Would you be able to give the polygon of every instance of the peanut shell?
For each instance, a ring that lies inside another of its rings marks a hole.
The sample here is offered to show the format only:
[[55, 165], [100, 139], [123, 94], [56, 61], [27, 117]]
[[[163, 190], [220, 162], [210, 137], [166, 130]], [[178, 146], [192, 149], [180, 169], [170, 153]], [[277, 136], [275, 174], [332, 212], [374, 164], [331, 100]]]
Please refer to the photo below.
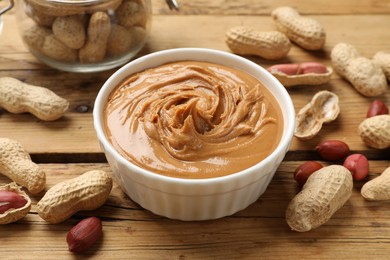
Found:
[[333, 69], [331, 67], [327, 67], [327, 71], [328, 72], [319, 74], [320, 73], [312, 73], [293, 75], [288, 75], [282, 72], [277, 71], [273, 72], [270, 72], [286, 87], [291, 87], [299, 85], [319, 85], [324, 84], [329, 82], [332, 74], [333, 73]]
[[133, 39], [132, 35], [128, 29], [127, 28], [117, 24], [112, 24], [110, 34], [108, 38], [107, 45], [107, 55], [111, 56], [115, 56], [120, 55], [130, 50], [136, 39]]
[[366, 199], [372, 201], [377, 201], [390, 200], [390, 167], [386, 168], [381, 175], [369, 181], [364, 184], [361, 190], [361, 195]]
[[0, 173], [6, 176], [18, 184], [27, 188], [30, 193], [35, 194], [39, 193], [45, 188], [46, 180], [46, 176], [44, 171], [40, 169], [38, 165], [31, 161], [30, 155], [26, 152], [20, 143], [14, 140], [6, 138], [0, 138]]
[[46, 37], [47, 36], [51, 35], [51, 30], [45, 27], [37, 25], [35, 25], [28, 28], [24, 31], [22, 36], [29, 47], [30, 48], [31, 48], [33, 52], [35, 51], [42, 52], [42, 48]]
[[54, 20], [52, 27], [53, 32], [56, 38], [67, 46], [72, 49], [78, 49], [82, 47], [85, 43], [86, 35], [84, 21], [84, 15], [74, 15], [70, 16], [58, 17]]
[[43, 54], [55, 60], [69, 62], [76, 62], [77, 60], [77, 50], [75, 50], [69, 47], [62, 42], [57, 39], [54, 34], [49, 35], [44, 38], [44, 43], [41, 50]]
[[48, 190], [41, 200], [37, 203], [37, 212], [41, 218], [50, 223], [59, 223], [65, 221], [75, 213], [81, 210], [92, 210], [96, 209], [104, 204], [108, 197], [112, 188], [112, 179], [110, 175], [103, 171], [99, 170], [91, 170], [77, 177], [57, 184]]
[[146, 22], [147, 14], [145, 9], [144, 6], [136, 2], [128, 0], [124, 0], [121, 4], [117, 9], [115, 14], [118, 20], [118, 24], [129, 28], [133, 26], [140, 26], [144, 27]]
[[238, 26], [234, 27], [227, 31], [226, 35], [227, 37], [226, 42], [229, 48], [235, 53], [241, 55], [255, 55], [261, 57], [265, 59], [273, 60], [280, 59], [286, 56], [290, 50], [291, 44], [288, 38], [282, 33], [275, 31], [261, 32], [263, 31], [257, 31], [252, 28], [244, 26]]
[[48, 89], [43, 87], [31, 85], [10, 77], [0, 77], [0, 107], [2, 107], [6, 110], [12, 113], [21, 113], [28, 112], [45, 121], [52, 121], [60, 118], [67, 110], [69, 106], [69, 102]]
[[345, 167], [337, 165], [331, 165], [322, 168], [310, 175], [302, 189], [292, 200], [289, 204], [286, 211], [286, 220], [291, 229], [300, 232], [305, 232], [317, 228], [330, 220], [334, 213], [342, 207], [349, 199], [352, 193], [353, 183], [352, 175]]
[[277, 29], [281, 32], [287, 35], [288, 38], [303, 48], [309, 50], [319, 50], [324, 46], [326, 38], [326, 34], [324, 28], [318, 21], [311, 18], [305, 17], [300, 15], [297, 10], [291, 7], [286, 6], [280, 7], [272, 11], [271, 15], [275, 22]]
[[0, 186], [0, 191], [11, 191], [16, 193], [23, 197], [26, 201], [26, 203], [23, 207], [15, 209], [10, 209], [2, 214], [0, 214], [0, 224], [6, 224], [14, 222], [26, 216], [30, 210], [31, 208], [31, 200], [29, 196], [14, 182], [8, 184]]
[[345, 43], [339, 43], [332, 49], [331, 56], [332, 63], [335, 70], [348, 81], [349, 81], [360, 94], [370, 97], [381, 95], [388, 89], [386, 78], [381, 68], [373, 61], [360, 55], [357, 49], [352, 45]]
[[111, 29], [111, 25], [110, 18], [107, 13], [103, 12], [96, 12], [91, 15], [88, 26], [87, 33], [87, 40], [85, 45], [80, 49], [79, 54], [79, 58], [81, 63], [94, 63], [99, 62], [103, 60], [106, 54], [107, 43], [110, 33]]
[[323, 124], [330, 122], [336, 119], [340, 111], [339, 103], [339, 99], [337, 95], [329, 91], [324, 90], [316, 93], [313, 97], [311, 101], [301, 109], [296, 116], [296, 126], [294, 134], [296, 137], [304, 140], [312, 138], [321, 130]]
[[380, 115], [368, 118], [361, 122], [358, 128], [359, 135], [365, 144], [373, 148], [380, 149], [385, 149], [390, 147], [390, 115]]
[[375, 54], [373, 58], [374, 62], [378, 64], [382, 69], [388, 81], [390, 81], [390, 53], [380, 51]]

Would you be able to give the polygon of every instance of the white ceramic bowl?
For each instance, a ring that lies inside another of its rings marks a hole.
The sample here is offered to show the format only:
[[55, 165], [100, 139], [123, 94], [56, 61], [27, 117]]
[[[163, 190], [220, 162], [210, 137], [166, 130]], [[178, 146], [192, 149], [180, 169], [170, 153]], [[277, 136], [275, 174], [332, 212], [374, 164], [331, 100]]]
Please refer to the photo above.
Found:
[[[289, 95], [283, 86], [268, 72], [258, 65], [242, 57], [225, 52], [209, 49], [187, 48], [160, 51], [144, 56], [129, 63], [113, 74], [102, 87], [96, 99], [93, 113], [94, 125], [99, 141], [109, 163], [123, 190], [131, 199], [152, 212], [169, 218], [183, 220], [205, 220], [219, 218], [233, 214], [245, 208], [257, 200], [266, 189], [289, 148], [292, 139], [295, 122], [294, 108]], [[164, 176], [142, 169], [125, 159], [115, 150], [106, 137], [103, 126], [103, 111], [108, 97], [112, 90], [126, 78], [135, 73], [167, 63], [181, 60], [205, 61], [223, 65], [245, 71], [260, 80], [271, 92], [279, 102], [284, 117], [284, 131], [280, 142], [274, 152], [265, 159], [254, 166], [237, 173], [221, 177], [202, 179], [183, 179]]]

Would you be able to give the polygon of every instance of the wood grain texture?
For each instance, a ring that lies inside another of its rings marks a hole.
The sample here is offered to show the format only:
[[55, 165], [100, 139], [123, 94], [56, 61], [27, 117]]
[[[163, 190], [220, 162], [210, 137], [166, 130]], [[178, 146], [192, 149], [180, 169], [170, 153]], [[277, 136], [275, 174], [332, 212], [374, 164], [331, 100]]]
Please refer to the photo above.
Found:
[[332, 15], [345, 14], [382, 14], [390, 12], [390, 6], [387, 1], [375, 0], [376, 1], [366, 0], [355, 1], [351, 0], [341, 1], [322, 1], [302, 0], [264, 0], [260, 1], [256, 0], [242, 0], [238, 1], [224, 0], [215, 0], [211, 1], [207, 0], [178, 0], [180, 7], [180, 11], [178, 12], [170, 11], [165, 2], [166, 1], [153, 1], [153, 14], [165, 14], [170, 15], [174, 14], [181, 15], [190, 15], [188, 14], [201, 15], [205, 14], [212, 15], [267, 15], [271, 13], [274, 8], [281, 6], [291, 6], [298, 9], [300, 13], [307, 15], [310, 14], [328, 14]]
[[[70, 154], [74, 152], [88, 154], [92, 153], [97, 154], [101, 153], [93, 128], [92, 113], [94, 100], [100, 88], [106, 80], [115, 70], [111, 70], [103, 73], [83, 74], [60, 72], [43, 65], [27, 52], [16, 32], [15, 18], [10, 15], [5, 15], [5, 29], [1, 36], [0, 55], [0, 76], [11, 76], [32, 84], [40, 85], [49, 88], [61, 96], [69, 100], [71, 104], [69, 111], [64, 118], [54, 122], [42, 122], [28, 114], [14, 115], [4, 111], [0, 112], [0, 117], [4, 124], [0, 124], [0, 133], [4, 136], [19, 140], [30, 153], [43, 154], [47, 153]], [[148, 43], [139, 55], [143, 55], [149, 53], [170, 48], [189, 47], [202, 47], [230, 51], [224, 42], [226, 29], [236, 25], [261, 26], [260, 30], [275, 30], [275, 25], [270, 17], [248, 16], [211, 16], [189, 15], [187, 16], [155, 16], [151, 34]], [[246, 57], [264, 67], [279, 63], [317, 61], [332, 66], [329, 57], [332, 47], [337, 43], [343, 41], [353, 44], [367, 57], [372, 57], [378, 50], [390, 52], [390, 31], [388, 27], [390, 20], [390, 15], [361, 16], [351, 15], [330, 16], [326, 15], [313, 16], [325, 25], [327, 33], [327, 42], [323, 51], [311, 52], [306, 51], [294, 45], [287, 58], [276, 62], [272, 62], [254, 57]], [[388, 150], [383, 153], [369, 149], [364, 144], [357, 135], [357, 126], [364, 118], [370, 102], [375, 99], [362, 96], [347, 82], [335, 72], [330, 82], [320, 86], [299, 86], [289, 91], [297, 113], [318, 90], [330, 90], [337, 94], [340, 99], [341, 112], [337, 120], [324, 126], [319, 135], [309, 141], [303, 142], [294, 138], [290, 151], [295, 152], [307, 151], [310, 153], [317, 143], [324, 139], [340, 139], [348, 143], [352, 150], [362, 152], [371, 157], [383, 159]], [[379, 98], [390, 107], [390, 90], [384, 95]], [[67, 142], [59, 142], [65, 138]]]
[[[36, 204], [43, 194], [38, 194], [32, 198], [32, 209], [26, 217], [18, 222], [0, 227], [0, 251], [3, 259], [49, 259], [55, 254], [57, 258], [72, 259], [73, 255], [67, 251], [65, 236], [72, 226], [85, 217], [96, 216], [102, 220], [104, 236], [96, 245], [86, 252], [84, 256], [106, 259], [233, 259], [241, 258], [248, 259], [296, 259], [296, 256], [320, 259], [342, 259], [348, 256], [357, 259], [366, 259], [370, 257], [377, 259], [386, 259], [390, 251], [388, 235], [390, 231], [388, 216], [390, 212], [390, 204], [386, 202], [367, 202], [360, 194], [360, 189], [365, 181], [355, 182], [352, 197], [326, 224], [310, 232], [298, 233], [290, 230], [284, 219], [285, 210], [290, 200], [300, 189], [292, 177], [293, 171], [301, 162], [282, 162], [265, 193], [254, 203], [244, 210], [231, 216], [216, 220], [196, 222], [186, 222], [171, 220], [152, 214], [130, 200], [120, 189], [116, 181], [108, 201], [100, 208], [93, 211], [76, 213], [72, 218], [60, 224], [53, 225], [45, 222], [36, 214]], [[75, 177], [89, 170], [98, 169], [110, 172], [108, 164], [40, 164], [47, 174], [47, 189], [59, 182]], [[389, 161], [376, 161], [370, 164], [370, 179], [375, 177], [386, 168], [390, 166]], [[0, 177], [0, 183], [8, 182], [8, 178]]]
[[[357, 134], [357, 125], [364, 119], [369, 103], [375, 99], [364, 97], [356, 92], [352, 86], [335, 73], [329, 83], [321, 86], [299, 86], [288, 91], [292, 98], [296, 112], [306, 104], [318, 90], [331, 90], [340, 97], [341, 112], [337, 120], [324, 126], [317, 137], [308, 141], [293, 140], [289, 151], [266, 191], [257, 201], [245, 209], [231, 216], [216, 220], [195, 222], [186, 222], [171, 220], [154, 214], [144, 209], [127, 197], [116, 182], [108, 200], [100, 209], [80, 212], [62, 224], [52, 225], [42, 220], [36, 212], [36, 205], [44, 192], [32, 197], [33, 207], [28, 215], [16, 223], [0, 226], [0, 259], [230, 259], [388, 259], [390, 254], [390, 202], [367, 202], [360, 194], [361, 187], [369, 179], [374, 178], [390, 165], [390, 150], [374, 150], [364, 145]], [[231, 27], [239, 25], [252, 26], [258, 30], [267, 31], [277, 29], [269, 13], [278, 6], [287, 5], [297, 8], [300, 13], [316, 19], [322, 23], [327, 33], [327, 40], [323, 51], [309, 52], [294, 45], [286, 59], [273, 62], [254, 57], [245, 57], [266, 68], [277, 63], [316, 61], [331, 65], [329, 56], [333, 46], [340, 42], [347, 42], [356, 46], [363, 55], [371, 57], [378, 51], [390, 52], [390, 2], [381, 0], [321, 0], [317, 1], [305, 0], [236, 0], [179, 0], [181, 12], [170, 11], [163, 0], [153, 1], [153, 18], [151, 34], [146, 45], [137, 56], [171, 48], [188, 47], [201, 47], [229, 51], [225, 43], [225, 32]], [[71, 102], [70, 108], [64, 117], [55, 122], [43, 122], [28, 114], [13, 115], [0, 108], [0, 136], [17, 139], [47, 173], [47, 190], [58, 182], [73, 178], [89, 170], [99, 169], [111, 172], [100, 149], [93, 127], [92, 112], [96, 96], [101, 86], [116, 69], [100, 73], [82, 74], [61, 72], [44, 65], [28, 52], [19, 35], [13, 11], [3, 15], [4, 27], [0, 39], [0, 76], [11, 76], [32, 84], [45, 86]], [[301, 190], [292, 178], [293, 171], [305, 160], [321, 160], [313, 148], [324, 139], [339, 139], [348, 143], [353, 152], [362, 152], [370, 158], [370, 174], [367, 180], [355, 182], [351, 199], [324, 225], [313, 231], [301, 233], [291, 231], [283, 217], [289, 201]], [[77, 222], [88, 216], [98, 216], [103, 222], [104, 238], [83, 255], [77, 257], [68, 252], [65, 240], [66, 234]], [[386, 94], [379, 98], [390, 107], [390, 87]], [[0, 174], [0, 184], [11, 181]]]

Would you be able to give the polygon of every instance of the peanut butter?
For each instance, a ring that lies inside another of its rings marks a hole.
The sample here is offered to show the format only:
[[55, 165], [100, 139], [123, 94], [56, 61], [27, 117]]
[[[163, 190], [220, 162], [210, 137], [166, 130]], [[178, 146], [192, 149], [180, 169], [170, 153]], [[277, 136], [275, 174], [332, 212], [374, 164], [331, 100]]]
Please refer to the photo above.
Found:
[[254, 77], [242, 71], [220, 65], [204, 62], [184, 61], [167, 64], [132, 75], [112, 91], [105, 107], [105, 133], [116, 150], [131, 162], [144, 169], [163, 175], [181, 178], [212, 178], [231, 174], [253, 166], [268, 156], [276, 147], [280, 141], [283, 130], [283, 118], [280, 107], [271, 93]]

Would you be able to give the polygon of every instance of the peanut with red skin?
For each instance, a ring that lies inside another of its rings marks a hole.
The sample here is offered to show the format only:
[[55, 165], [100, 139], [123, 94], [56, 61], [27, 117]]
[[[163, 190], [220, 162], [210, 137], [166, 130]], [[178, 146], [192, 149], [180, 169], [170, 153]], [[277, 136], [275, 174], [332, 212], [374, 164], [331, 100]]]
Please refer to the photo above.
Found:
[[306, 182], [310, 175], [312, 174], [323, 167], [323, 165], [317, 162], [313, 161], [310, 161], [306, 162], [297, 167], [297, 168], [294, 172], [294, 178], [297, 182], [299, 185], [303, 186]]
[[360, 154], [352, 154], [347, 157], [344, 162], [343, 165], [345, 167], [350, 171], [352, 175], [354, 180], [358, 180], [356, 181], [362, 180], [368, 175], [369, 171], [369, 163], [367, 159], [364, 155]]
[[286, 88], [299, 85], [321, 85], [327, 83], [331, 78], [332, 72], [333, 74], [333, 69], [322, 64], [317, 62], [306, 62], [299, 64], [280, 64], [271, 66], [267, 70], [281, 82]]
[[307, 63], [303, 63], [300, 65], [302, 72], [301, 74], [315, 73], [320, 74], [327, 73], [328, 70], [326, 66], [320, 63], [316, 62], [305, 62]]
[[368, 118], [379, 115], [389, 114], [389, 110], [388, 108], [381, 100], [377, 99], [378, 100], [375, 100], [371, 103], [367, 112], [367, 113], [366, 117]]
[[81, 221], [68, 232], [66, 239], [68, 246], [69, 251], [76, 253], [81, 253], [85, 251], [89, 248], [95, 243], [102, 237], [102, 226], [101, 222], [98, 218], [94, 217], [89, 217]]
[[340, 160], [344, 158], [349, 154], [350, 150], [348, 145], [342, 141], [338, 140], [327, 140], [318, 144], [315, 148], [322, 158], [329, 161], [336, 161]]
[[23, 207], [27, 202], [24, 198], [15, 192], [12, 191], [0, 190], [0, 214], [2, 214], [11, 209], [17, 209]]
[[267, 70], [271, 72], [280, 72], [289, 75], [298, 75], [312, 73], [322, 74], [327, 72], [328, 71], [327, 67], [320, 63], [314, 62], [305, 62], [307, 63], [295, 64], [280, 64], [274, 65], [268, 68]]
[[27, 194], [23, 191], [21, 187], [14, 182], [4, 185], [0, 185], [0, 224], [8, 224], [19, 220], [26, 216], [29, 212], [31, 208], [31, 200]]

